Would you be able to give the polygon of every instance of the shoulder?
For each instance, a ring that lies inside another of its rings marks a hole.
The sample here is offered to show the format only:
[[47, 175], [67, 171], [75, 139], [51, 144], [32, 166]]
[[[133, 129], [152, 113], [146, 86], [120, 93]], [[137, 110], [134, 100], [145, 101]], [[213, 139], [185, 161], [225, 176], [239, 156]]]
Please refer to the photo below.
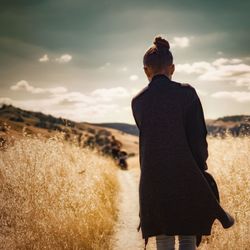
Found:
[[190, 97], [195, 99], [197, 97], [197, 93], [195, 88], [189, 83], [182, 83], [182, 85], [181, 83], [182, 87], [187, 94], [189, 97], [190, 95]]
[[194, 89], [194, 87], [189, 83], [180, 83], [181, 85], [181, 87], [190, 89]]
[[197, 94], [196, 90], [192, 84], [184, 82], [174, 82], [179, 89], [182, 97], [184, 99], [182, 100], [186, 102], [186, 104], [191, 103], [198, 98], [198, 94]]
[[172, 82], [185, 91], [192, 91], [190, 92], [195, 91], [195, 88], [189, 83], [178, 82], [172, 81]]
[[142, 96], [143, 96], [144, 93], [148, 90], [148, 86], [145, 87], [139, 91], [136, 95], [133, 96], [131, 102], [132, 103]]

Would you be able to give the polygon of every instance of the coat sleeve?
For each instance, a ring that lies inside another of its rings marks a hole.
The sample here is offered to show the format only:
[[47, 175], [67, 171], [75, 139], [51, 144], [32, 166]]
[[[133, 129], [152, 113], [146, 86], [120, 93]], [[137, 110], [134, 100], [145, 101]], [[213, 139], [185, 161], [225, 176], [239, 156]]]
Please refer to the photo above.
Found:
[[208, 168], [206, 161], [208, 157], [208, 144], [206, 138], [207, 134], [207, 130], [206, 126], [205, 121], [202, 105], [198, 96], [195, 90], [195, 97], [192, 101], [188, 106], [186, 110], [185, 122], [185, 126], [188, 143], [190, 147], [192, 153], [199, 168], [203, 171], [207, 170]]
[[140, 126], [136, 116], [135, 113], [135, 108], [134, 97], [131, 101], [131, 106], [133, 117], [137, 126], [137, 127], [140, 131]]
[[[139, 129], [140, 132], [139, 124], [136, 118], [135, 113], [134, 98], [131, 100], [131, 107], [133, 116], [138, 129]], [[139, 163], [141, 167], [141, 155], [139, 152]], [[141, 218], [141, 214], [140, 203], [139, 206], [139, 218]], [[141, 226], [141, 220], [137, 228], [137, 230], [138, 232]]]

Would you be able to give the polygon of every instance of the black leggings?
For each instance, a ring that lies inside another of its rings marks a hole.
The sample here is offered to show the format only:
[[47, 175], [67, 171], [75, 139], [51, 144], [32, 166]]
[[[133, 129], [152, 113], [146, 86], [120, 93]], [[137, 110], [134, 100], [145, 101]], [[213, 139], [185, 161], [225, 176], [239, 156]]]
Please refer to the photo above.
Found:
[[[175, 236], [162, 234], [156, 236], [156, 242], [157, 250], [175, 250]], [[179, 243], [179, 250], [196, 250], [196, 235], [178, 235]]]

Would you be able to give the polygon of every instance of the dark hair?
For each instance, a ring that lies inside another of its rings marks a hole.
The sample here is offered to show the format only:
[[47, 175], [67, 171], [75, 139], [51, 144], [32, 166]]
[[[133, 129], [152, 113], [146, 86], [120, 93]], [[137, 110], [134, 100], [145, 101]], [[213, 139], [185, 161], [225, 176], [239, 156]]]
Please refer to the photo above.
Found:
[[147, 50], [143, 58], [143, 62], [144, 66], [146, 66], [151, 67], [154, 71], [158, 71], [165, 67], [165, 66], [173, 64], [173, 57], [171, 51], [169, 50], [170, 48], [169, 42], [160, 36], [155, 37], [153, 44], [155, 44]]

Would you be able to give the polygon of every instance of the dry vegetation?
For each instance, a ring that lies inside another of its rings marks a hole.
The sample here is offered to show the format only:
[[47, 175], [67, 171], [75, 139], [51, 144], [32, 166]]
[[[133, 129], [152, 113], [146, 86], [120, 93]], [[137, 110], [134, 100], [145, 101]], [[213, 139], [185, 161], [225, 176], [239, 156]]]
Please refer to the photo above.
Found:
[[113, 235], [113, 228], [118, 215], [117, 206], [115, 198], [119, 188], [116, 176], [117, 169], [112, 159], [104, 156], [100, 157], [95, 151], [87, 148], [81, 148], [67, 143], [58, 136], [48, 139], [26, 136], [15, 141], [14, 144], [0, 150], [0, 249], [111, 249], [109, 236]]
[[[80, 148], [64, 141], [58, 136], [49, 139], [39, 138], [32, 138], [27, 136], [21, 139], [15, 140], [13, 145], [9, 145], [0, 151], [0, 249], [103, 249], [107, 250], [112, 249], [110, 241], [118, 214], [116, 199], [119, 185], [116, 174], [117, 166], [115, 166], [113, 160], [104, 156], [100, 157], [95, 151], [87, 148]], [[228, 135], [223, 139], [215, 138], [211, 136], [207, 137], [209, 146], [208, 171], [212, 173], [219, 187], [221, 203], [225, 210], [232, 214], [236, 220], [234, 226], [228, 229], [224, 229], [218, 220], [215, 220], [211, 236], [204, 236], [201, 244], [198, 249], [207, 250], [250, 250], [250, 229], [249, 225], [250, 217], [250, 178], [249, 174], [250, 164], [249, 156], [250, 150], [250, 136], [234, 137]]]
[[249, 173], [250, 165], [250, 137], [245, 136], [239, 137], [233, 137], [228, 135], [223, 139], [208, 137], [209, 148], [208, 171], [214, 175], [219, 188], [222, 207], [231, 214], [233, 215], [236, 220], [234, 226], [228, 229], [224, 229], [218, 220], [215, 220], [212, 230], [212, 235], [207, 237], [203, 237], [203, 241], [199, 248], [203, 250], [246, 250], [250, 249], [250, 224], [249, 226], [250, 218], [250, 177]]

